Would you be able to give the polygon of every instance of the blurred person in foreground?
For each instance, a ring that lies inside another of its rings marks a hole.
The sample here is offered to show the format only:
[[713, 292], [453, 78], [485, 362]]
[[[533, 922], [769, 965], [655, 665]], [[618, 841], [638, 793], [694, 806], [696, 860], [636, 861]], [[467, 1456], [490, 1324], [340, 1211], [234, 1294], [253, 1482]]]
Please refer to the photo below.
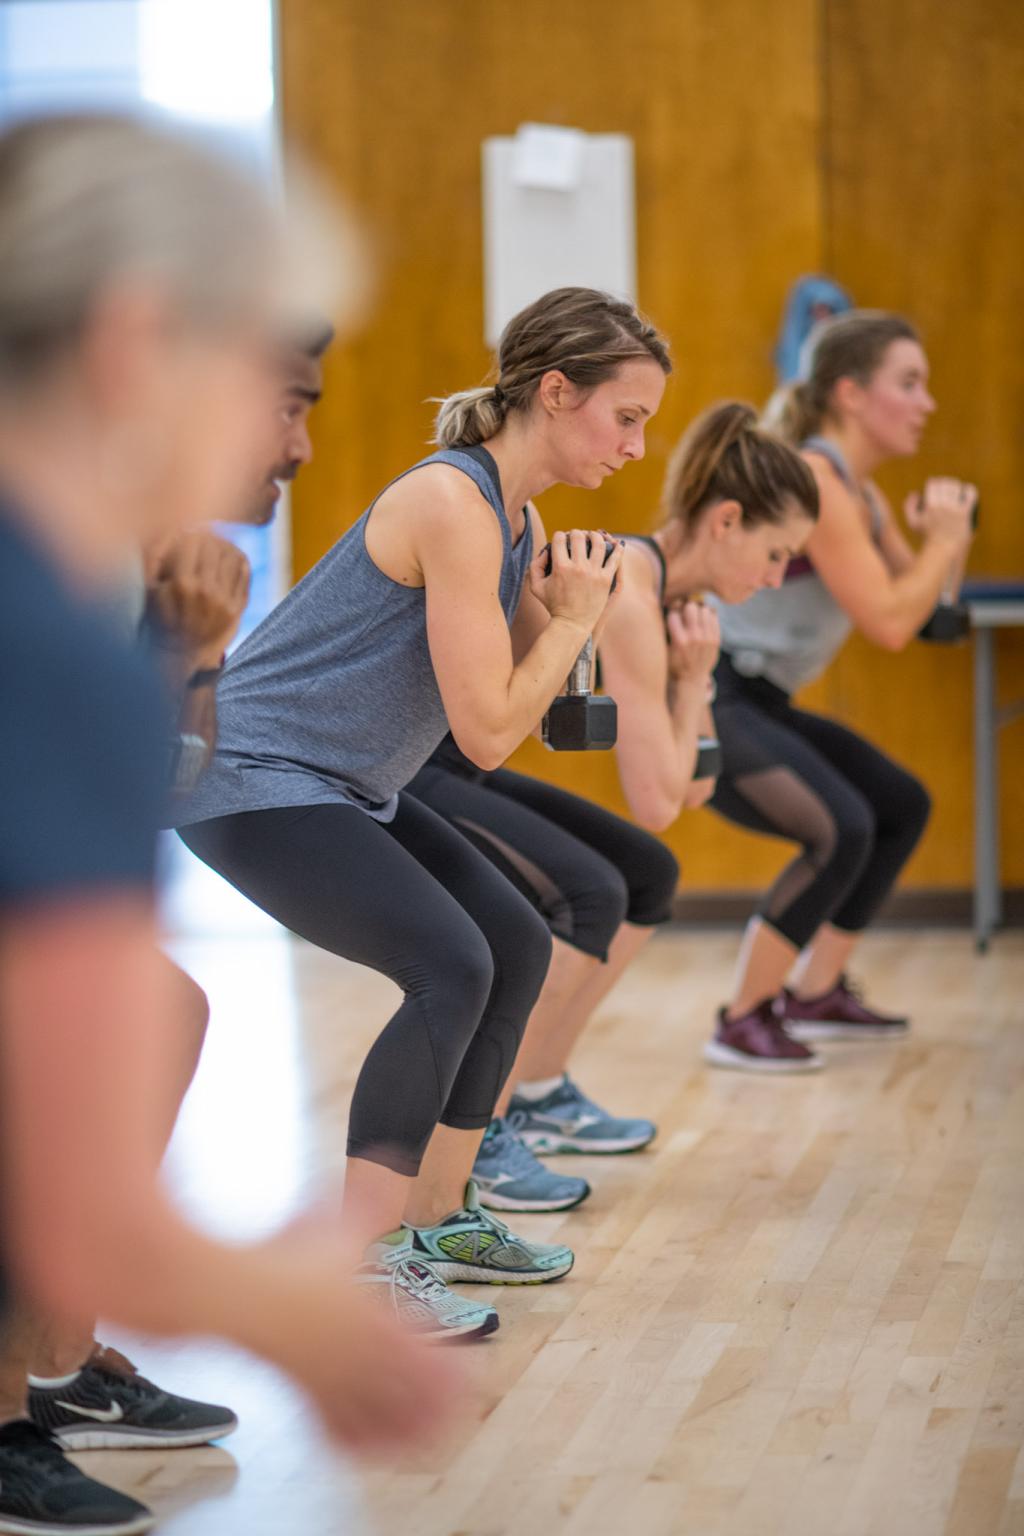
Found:
[[[159, 1182], [158, 1165], [181, 1096], [178, 998], [158, 947], [153, 895], [154, 838], [165, 790], [163, 713], [155, 676], [112, 629], [103, 608], [133, 546], [186, 525], [230, 517], [263, 447], [276, 390], [266, 340], [283, 329], [289, 293], [311, 285], [280, 222], [250, 185], [192, 147], [156, 129], [113, 118], [41, 119], [0, 137], [0, 674], [5, 717], [0, 789], [0, 1294], [48, 1311], [56, 1327], [77, 1327], [99, 1311], [128, 1326], [160, 1332], [219, 1333], [282, 1364], [311, 1391], [332, 1433], [352, 1447], [374, 1449], [412, 1439], [445, 1403], [451, 1376], [360, 1290], [340, 1283], [361, 1248], [310, 1222], [247, 1248], [214, 1242], [184, 1222]], [[140, 1532], [152, 1522], [145, 1507], [83, 1476], [26, 1408], [8, 1333], [0, 1429], [0, 1531]], [[124, 1400], [113, 1393], [77, 1416], [102, 1429], [125, 1418]], [[53, 1398], [74, 1402], [71, 1382]]]

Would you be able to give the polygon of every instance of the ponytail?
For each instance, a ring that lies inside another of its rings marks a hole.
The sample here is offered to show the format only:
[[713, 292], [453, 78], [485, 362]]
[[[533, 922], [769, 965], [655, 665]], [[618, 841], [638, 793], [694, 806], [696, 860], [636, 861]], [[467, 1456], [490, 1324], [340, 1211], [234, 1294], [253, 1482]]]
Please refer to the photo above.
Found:
[[507, 408], [498, 385], [467, 390], [452, 395], [441, 401], [436, 415], [433, 440], [442, 448], [477, 445], [495, 435], [504, 421]]
[[670, 459], [663, 496], [663, 515], [666, 523], [678, 523], [688, 538], [707, 506], [726, 500], [735, 500], [741, 508], [744, 527], [755, 527], [763, 523], [781, 524], [795, 503], [810, 519], [818, 518], [818, 492], [812, 472], [794, 448], [758, 426], [756, 411], [745, 402], [729, 401], [707, 410], [692, 423]]
[[796, 448], [820, 430], [825, 416], [825, 409], [816, 403], [811, 385], [806, 381], [795, 381], [778, 389], [769, 401], [761, 418], [761, 426]]

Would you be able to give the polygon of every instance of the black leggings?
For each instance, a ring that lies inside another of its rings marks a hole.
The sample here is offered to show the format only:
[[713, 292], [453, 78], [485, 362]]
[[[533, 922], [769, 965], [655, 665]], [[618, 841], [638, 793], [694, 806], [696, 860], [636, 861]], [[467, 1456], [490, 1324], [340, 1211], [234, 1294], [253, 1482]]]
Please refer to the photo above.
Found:
[[184, 826], [179, 833], [193, 852], [264, 910], [311, 943], [387, 975], [404, 990], [403, 1002], [371, 1047], [356, 1084], [349, 1120], [348, 1153], [414, 1176], [436, 1123], [462, 1129], [484, 1129], [512, 1066], [529, 1015], [543, 984], [552, 951], [550, 933], [531, 905], [463, 837], [426, 806], [402, 792], [394, 821], [383, 825], [352, 806], [335, 804], [242, 813]]
[[594, 803], [533, 778], [503, 769], [487, 774], [450, 767], [442, 752], [433, 758], [410, 783], [407, 790], [442, 816], [474, 844], [536, 908], [556, 938], [604, 962], [611, 940], [623, 922], [645, 927], [669, 921], [679, 873], [675, 858], [656, 838]]
[[793, 945], [802, 949], [823, 922], [853, 934], [866, 927], [884, 901], [924, 830], [931, 807], [927, 791], [916, 778], [854, 732], [826, 718], [792, 707], [785, 692], [763, 678], [742, 678], [724, 655], [717, 668], [718, 695], [713, 714], [723, 753], [723, 770], [710, 805], [728, 820], [749, 829], [802, 844], [801, 853], [782, 872], [758, 909], [761, 917]]

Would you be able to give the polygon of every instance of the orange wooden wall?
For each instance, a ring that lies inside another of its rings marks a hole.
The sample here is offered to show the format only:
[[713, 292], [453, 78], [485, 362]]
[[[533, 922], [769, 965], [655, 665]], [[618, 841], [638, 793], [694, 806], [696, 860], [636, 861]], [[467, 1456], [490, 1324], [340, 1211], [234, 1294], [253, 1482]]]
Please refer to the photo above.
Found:
[[[431, 421], [427, 398], [478, 382], [490, 363], [482, 341], [480, 141], [529, 119], [633, 135], [636, 147], [640, 303], [672, 338], [677, 372], [648, 437], [648, 455], [595, 494], [553, 490], [540, 506], [548, 527], [595, 522], [628, 531], [649, 528], [667, 453], [690, 415], [726, 394], [763, 402], [772, 387], [771, 353], [786, 287], [796, 274], [825, 267], [867, 304], [905, 309], [924, 330], [941, 408], [919, 460], [884, 479], [896, 495], [937, 470], [975, 476], [983, 486], [984, 518], [973, 567], [995, 573], [1024, 573], [1024, 391], [1021, 122], [1024, 93], [1024, 7], [1015, 0], [901, 0], [897, 6], [870, 0], [636, 0], [629, 6], [597, 0], [281, 0], [281, 50], [286, 131], [319, 162], [361, 215], [373, 239], [378, 282], [376, 305], [362, 334], [333, 348], [314, 431], [318, 458], [293, 493], [295, 573], [300, 575], [359, 514], [379, 487], [423, 452]], [[916, 647], [896, 658], [856, 640], [807, 699], [860, 727], [925, 777], [937, 801], [933, 824], [907, 876], [918, 887], [964, 886], [970, 880], [970, 651]], [[702, 812], [685, 814], [669, 835], [690, 888], [740, 889], [761, 885], [787, 854]], [[613, 763], [607, 756], [555, 758], [530, 742], [516, 763], [622, 808]], [[1024, 779], [1024, 726], [1004, 741], [1004, 876], [1024, 884], [1024, 815], [1012, 815], [1012, 783]], [[1004, 677], [1024, 692], [1024, 636], [1008, 635], [1002, 644]]]

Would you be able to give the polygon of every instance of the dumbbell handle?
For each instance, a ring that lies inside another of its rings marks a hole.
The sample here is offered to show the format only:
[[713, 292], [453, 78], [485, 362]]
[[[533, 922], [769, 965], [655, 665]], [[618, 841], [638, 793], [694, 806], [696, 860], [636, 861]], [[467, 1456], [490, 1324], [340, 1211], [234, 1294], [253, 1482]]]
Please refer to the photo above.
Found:
[[566, 695], [581, 696], [592, 693], [594, 657], [593, 636], [589, 636], [580, 652], [567, 679], [565, 691]]

